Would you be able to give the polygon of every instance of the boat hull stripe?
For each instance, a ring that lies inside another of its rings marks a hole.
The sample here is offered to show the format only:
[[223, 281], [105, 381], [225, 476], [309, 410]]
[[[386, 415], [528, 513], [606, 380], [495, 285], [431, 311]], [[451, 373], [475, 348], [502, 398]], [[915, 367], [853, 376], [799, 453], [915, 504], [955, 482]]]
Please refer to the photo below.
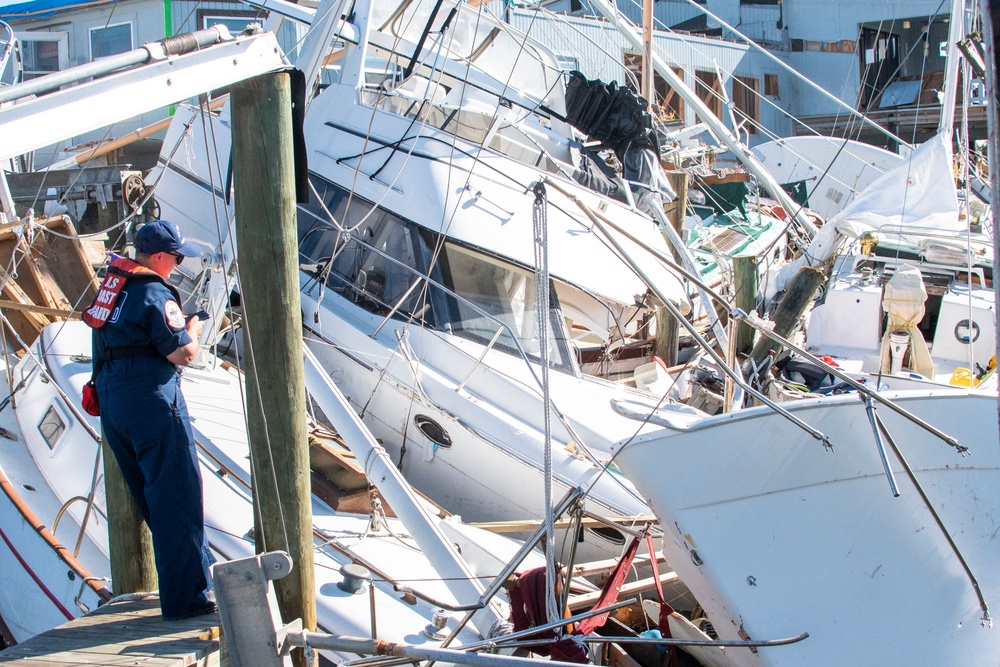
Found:
[[6, 544], [11, 553], [17, 560], [28, 575], [33, 579], [40, 589], [53, 603], [60, 612], [65, 616], [67, 620], [71, 620], [75, 617], [45, 585], [19, 553], [4, 531], [0, 527], [0, 537]]

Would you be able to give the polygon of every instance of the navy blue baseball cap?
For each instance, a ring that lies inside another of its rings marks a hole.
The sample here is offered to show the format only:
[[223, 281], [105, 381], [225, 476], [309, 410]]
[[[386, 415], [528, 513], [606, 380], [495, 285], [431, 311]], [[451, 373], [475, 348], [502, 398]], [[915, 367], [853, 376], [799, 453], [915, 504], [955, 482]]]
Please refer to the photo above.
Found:
[[185, 241], [182, 232], [174, 223], [164, 220], [158, 220], [144, 224], [135, 235], [135, 246], [138, 251], [147, 254], [153, 254], [161, 252], [175, 253], [187, 257], [196, 257], [201, 255], [201, 249], [193, 243]]

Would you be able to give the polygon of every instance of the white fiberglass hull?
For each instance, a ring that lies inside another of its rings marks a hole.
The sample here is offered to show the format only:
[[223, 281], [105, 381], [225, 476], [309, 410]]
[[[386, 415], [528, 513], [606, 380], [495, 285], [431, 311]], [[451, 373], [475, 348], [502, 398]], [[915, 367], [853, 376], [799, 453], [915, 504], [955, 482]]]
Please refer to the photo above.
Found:
[[[411, 366], [393, 344], [398, 323], [392, 322], [373, 340], [345, 312], [343, 321], [337, 316], [339, 297], [327, 294], [319, 325], [305, 340], [374, 435], [380, 440], [409, 482], [436, 502], [468, 521], [512, 521], [543, 518], [545, 513], [541, 434], [536, 425], [524, 418], [539, 406], [539, 398], [522, 384], [484, 365], [479, 372], [493, 376], [485, 383], [495, 391], [506, 390], [506, 401], [494, 401], [476, 390], [484, 383], [471, 381], [458, 390], [466, 364], [471, 368], [476, 359], [438, 339], [430, 332], [413, 329], [410, 341], [423, 361]], [[579, 486], [590, 491], [584, 503], [587, 510], [601, 516], [646, 516], [650, 511], [630, 482], [615, 470], [605, 471], [595, 462], [566, 446], [566, 437], [553, 418], [554, 439], [553, 448], [554, 496], [557, 500], [571, 488]], [[602, 532], [586, 531], [584, 542], [576, 547], [580, 560], [608, 558], [620, 554], [625, 537], [611, 529]], [[423, 418], [430, 419], [448, 433], [450, 447], [439, 447], [415, 425]], [[433, 363], [435, 347], [442, 347], [451, 360], [449, 369]]]
[[0, 616], [6, 640], [20, 642], [45, 629], [54, 627], [80, 615], [83, 610], [91, 610], [110, 597], [102, 581], [89, 579], [93, 575], [39, 523], [20, 493], [35, 495], [31, 490], [13, 488], [0, 468], [3, 491], [0, 495], [0, 569], [3, 573], [3, 583], [0, 589]]
[[[893, 498], [877, 452], [863, 403], [854, 395], [782, 404], [800, 418], [825, 433], [836, 449], [832, 452], [783, 417], [763, 408], [712, 418], [680, 430], [640, 437], [620, 453], [617, 460], [650, 502], [665, 528], [664, 553], [705, 609], [721, 638], [770, 640], [810, 633], [804, 642], [745, 653], [746, 665], [985, 665], [1000, 656], [1000, 631], [983, 626], [979, 600], [958, 558], [891, 450], [889, 456], [901, 495]], [[941, 392], [914, 392], [899, 396], [899, 404], [969, 446], [971, 455], [963, 457], [954, 448], [882, 406], [878, 412], [977, 580], [987, 604], [1000, 600], [997, 535], [1000, 528], [1000, 449], [998, 445], [996, 396]]]
[[[96, 607], [102, 582], [83, 586], [84, 575], [109, 576], [103, 478], [98, 483], [98, 492], [77, 563], [67, 561], [65, 549], [25, 521], [35, 514], [40, 524], [52, 525], [62, 503], [68, 503], [55, 536], [72, 550], [87, 503], [66, 501], [89, 493], [97, 450], [95, 441], [55, 388], [60, 387], [75, 405], [89, 373], [90, 330], [80, 323], [50, 326], [41, 333], [45, 365], [52, 380], [45, 379], [35, 363], [27, 359], [15, 371], [16, 397], [0, 411], [0, 425], [19, 438], [0, 449], [0, 477], [11, 480], [0, 495], [0, 559], [4, 582], [0, 589], [0, 612], [18, 642]], [[420, 633], [430, 622], [436, 606], [419, 600], [413, 605], [401, 602], [393, 584], [409, 586], [424, 596], [452, 604], [469, 604], [472, 600], [456, 600], [432, 564], [427, 561], [399, 521], [390, 518], [382, 529], [372, 530], [367, 516], [337, 513], [314, 497], [313, 503], [318, 621], [322, 631], [353, 636], [370, 636], [373, 607], [379, 638], [438, 646], [437, 642]], [[221, 560], [253, 556], [256, 547], [250, 533], [254, 526], [246, 434], [240, 376], [220, 364], [212, 368], [186, 369], [181, 382], [192, 419], [204, 486], [206, 530], [212, 550]], [[439, 526], [461, 549], [475, 575], [489, 578], [497, 573], [518, 545], [500, 536], [474, 530], [445, 520]], [[340, 567], [354, 559], [372, 566], [375, 594], [353, 595], [340, 589]], [[50, 409], [57, 411], [65, 428], [47, 443], [35, 426]], [[462, 643], [478, 639], [479, 635], [466, 629], [460, 636]], [[86, 420], [99, 429], [98, 419], [87, 416]], [[82, 606], [75, 604], [83, 589]]]

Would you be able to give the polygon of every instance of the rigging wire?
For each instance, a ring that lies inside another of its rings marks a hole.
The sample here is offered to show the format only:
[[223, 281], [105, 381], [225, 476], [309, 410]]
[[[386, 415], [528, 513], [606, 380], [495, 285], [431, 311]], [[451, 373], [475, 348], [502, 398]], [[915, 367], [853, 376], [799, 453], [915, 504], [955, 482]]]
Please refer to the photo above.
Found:
[[546, 593], [545, 597], [547, 622], [553, 622], [561, 617], [555, 594], [556, 573], [555, 568], [555, 540], [553, 506], [554, 501], [552, 492], [553, 474], [549, 370], [548, 331], [549, 307], [548, 224], [546, 208], [547, 199], [544, 184], [540, 182], [534, 186], [533, 228], [536, 271], [535, 287], [536, 291], [536, 307], [542, 387], [542, 406], [544, 418], [544, 443], [543, 466], [546, 551]]

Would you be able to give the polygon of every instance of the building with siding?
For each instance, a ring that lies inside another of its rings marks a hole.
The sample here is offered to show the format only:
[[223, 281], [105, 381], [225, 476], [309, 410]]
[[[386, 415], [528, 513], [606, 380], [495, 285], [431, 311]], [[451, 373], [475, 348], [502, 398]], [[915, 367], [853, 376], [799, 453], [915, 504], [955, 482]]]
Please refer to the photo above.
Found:
[[[264, 18], [258, 10], [238, 1], [150, 0], [100, 0], [94, 1], [31, 0], [0, 6], [0, 19], [12, 26], [21, 47], [24, 79], [32, 78], [131, 50], [165, 37], [201, 29], [223, 23], [233, 34], [243, 30], [247, 24]], [[36, 155], [36, 165], [46, 165], [58, 151], [70, 146], [111, 136], [117, 136], [164, 118], [169, 111], [165, 109], [147, 113], [101, 132], [75, 138]], [[286, 23], [279, 38], [290, 44], [295, 42], [294, 25]]]
[[[792, 120], [787, 112], [797, 96], [798, 81], [770, 57], [744, 44], [693, 34], [670, 33], [659, 31], [654, 34], [654, 49], [733, 130], [735, 120], [743, 139], [752, 145], [776, 136], [787, 136], [793, 133]], [[519, 9], [509, 12], [509, 23], [550, 47], [566, 64], [567, 69], [578, 69], [588, 77], [635, 87], [641, 57], [607, 21], [577, 16], [548, 16], [535, 11]], [[698, 122], [691, 108], [683, 103], [662, 79], [656, 76], [657, 101], [662, 117], [673, 117], [688, 125]], [[778, 52], [776, 58], [787, 59], [788, 53]]]
[[[907, 140], [920, 143], [936, 130], [942, 107], [937, 95], [942, 91], [951, 4], [940, 0], [887, 0], [875, 3], [852, 0], [656, 0], [653, 7], [655, 26], [677, 36], [692, 33], [727, 41], [740, 39], [741, 34], [769, 52], [852, 109], [858, 110]], [[853, 137], [894, 148], [878, 131], [867, 131], [839, 104], [803, 83], [779, 81], [783, 109], [804, 122], [790, 124], [794, 133], [819, 133]], [[974, 139], [985, 135], [984, 83], [970, 78], [969, 118]], [[544, 4], [548, 10], [579, 15], [595, 14], [586, 0], [553, 0]], [[635, 23], [641, 23], [642, 0], [617, 0], [620, 10]], [[749, 76], [742, 72], [732, 72], [738, 76]]]
[[[814, 132], [855, 136], [886, 146], [882, 135], [857, 131], [857, 122], [835, 102], [819, 94], [788, 71], [789, 65], [850, 107], [861, 110], [909, 139], [921, 140], [935, 128], [941, 110], [937, 98], [945, 62], [940, 52], [949, 28], [940, 0], [887, 0], [878, 4], [849, 0], [659, 0], [653, 5], [656, 24], [655, 48], [731, 127], [739, 126], [741, 135], [752, 145], [776, 136]], [[32, 77], [135, 48], [145, 42], [223, 22], [234, 33], [251, 21], [264, 19], [259, 11], [238, 1], [154, 0], [29, 0], [0, 7], [0, 18], [13, 26], [23, 47], [25, 76]], [[556, 51], [567, 69], [580, 69], [586, 76], [633, 86], [640, 59], [634, 49], [587, 5], [587, 0], [554, 0], [544, 3], [544, 12], [495, 1], [485, 6]], [[691, 124], [697, 119], [662, 80], [656, 81], [656, 101], [662, 116]], [[301, 37], [293, 23], [284, 22], [278, 40], [290, 49]], [[621, 10], [637, 24], [641, 18], [640, 0], [618, 0]], [[162, 112], [147, 114], [133, 123], [132, 128], [162, 118]], [[974, 126], [983, 115], [981, 107], [970, 111]], [[747, 46], [727, 24], [755, 42]]]

